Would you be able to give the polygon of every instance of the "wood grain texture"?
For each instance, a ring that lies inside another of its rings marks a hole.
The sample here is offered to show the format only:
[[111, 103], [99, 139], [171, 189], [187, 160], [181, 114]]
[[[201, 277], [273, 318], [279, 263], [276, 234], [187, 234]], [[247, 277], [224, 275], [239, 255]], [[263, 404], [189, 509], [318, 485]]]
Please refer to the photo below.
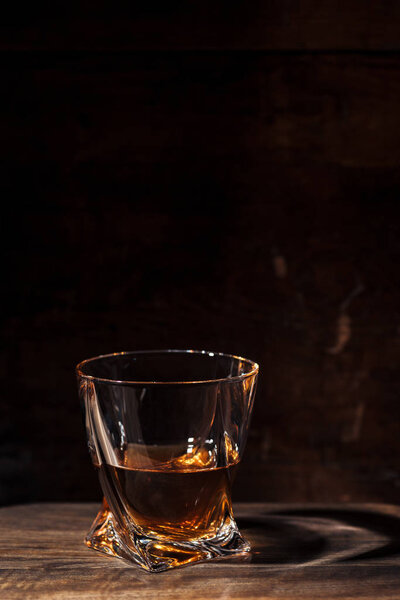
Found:
[[398, 2], [390, 0], [380, 3], [370, 0], [352, 0], [340, 3], [334, 0], [319, 2], [308, 0], [284, 0], [267, 2], [237, 3], [223, 1], [216, 3], [196, 0], [189, 3], [181, 2], [165, 3], [155, 1], [141, 5], [123, 2], [112, 12], [107, 2], [97, 2], [95, 11], [89, 2], [71, 2], [65, 10], [56, 5], [28, 7], [22, 14], [9, 6], [2, 19], [0, 49], [43, 49], [48, 50], [83, 49], [129, 50], [133, 49], [194, 50], [214, 49], [223, 50], [285, 50], [289, 49], [312, 50], [318, 49], [391, 50], [400, 48], [400, 10]]
[[201, 564], [160, 574], [149, 574], [119, 559], [105, 557], [85, 547], [83, 537], [97, 509], [93, 504], [39, 504], [2, 508], [0, 512], [0, 593], [3, 600], [72, 600], [79, 599], [114, 600], [140, 598], [183, 598], [194, 597], [199, 600], [217, 598], [288, 600], [296, 598], [334, 600], [397, 599], [400, 583], [400, 508], [387, 505], [319, 505], [243, 504], [235, 506], [240, 528], [252, 543], [253, 553], [247, 558]]

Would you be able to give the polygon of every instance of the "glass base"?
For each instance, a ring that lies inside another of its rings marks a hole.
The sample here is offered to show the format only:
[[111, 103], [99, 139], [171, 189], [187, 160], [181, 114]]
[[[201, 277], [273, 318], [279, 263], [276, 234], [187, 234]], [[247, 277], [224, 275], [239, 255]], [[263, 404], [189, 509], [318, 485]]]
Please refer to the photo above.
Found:
[[241, 535], [233, 518], [222, 527], [218, 535], [212, 539], [201, 539], [189, 542], [173, 541], [142, 536], [133, 531], [129, 533], [121, 532], [105, 501], [85, 539], [87, 546], [108, 555], [128, 560], [151, 572], [160, 572], [172, 568], [179, 567], [198, 562], [239, 555], [250, 551], [250, 545]]

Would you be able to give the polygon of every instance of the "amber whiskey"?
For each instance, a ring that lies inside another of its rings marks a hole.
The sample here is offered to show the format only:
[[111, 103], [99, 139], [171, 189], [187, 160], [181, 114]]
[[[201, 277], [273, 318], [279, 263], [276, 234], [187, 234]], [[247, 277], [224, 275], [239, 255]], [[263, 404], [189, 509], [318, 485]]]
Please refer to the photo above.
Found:
[[113, 497], [109, 500], [118, 505], [143, 535], [150, 536], [164, 537], [170, 540], [191, 541], [198, 539], [211, 539], [217, 536], [224, 524], [228, 525], [232, 517], [231, 488], [238, 461], [237, 457], [231, 450], [228, 466], [216, 466], [215, 457], [211, 451], [204, 448], [191, 448], [183, 452], [173, 446], [160, 446], [146, 447], [146, 451], [140, 451], [137, 446], [132, 444], [125, 450], [123, 464], [118, 466], [104, 464], [100, 468], [100, 476]]

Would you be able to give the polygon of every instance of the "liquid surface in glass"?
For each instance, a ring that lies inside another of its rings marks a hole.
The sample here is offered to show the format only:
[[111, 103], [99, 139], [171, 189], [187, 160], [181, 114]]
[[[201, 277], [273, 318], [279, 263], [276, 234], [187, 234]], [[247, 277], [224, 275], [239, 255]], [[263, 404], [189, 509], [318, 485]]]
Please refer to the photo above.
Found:
[[105, 464], [99, 467], [99, 474], [112, 496], [108, 502], [121, 506], [144, 535], [155, 535], [183, 541], [212, 538], [216, 536], [225, 523], [229, 522], [232, 517], [231, 488], [238, 462], [237, 452], [227, 445], [227, 466], [216, 466], [216, 456], [210, 448], [193, 446], [185, 449], [177, 446], [143, 446], [136, 444], [129, 444], [123, 454], [122, 465], [117, 466]]

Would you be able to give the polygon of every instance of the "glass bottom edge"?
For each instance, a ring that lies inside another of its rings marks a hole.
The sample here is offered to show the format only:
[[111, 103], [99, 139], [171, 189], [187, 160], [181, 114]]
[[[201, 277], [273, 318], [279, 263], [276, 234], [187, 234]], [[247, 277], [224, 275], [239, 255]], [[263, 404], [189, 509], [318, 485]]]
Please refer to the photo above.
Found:
[[115, 523], [111, 511], [103, 507], [99, 512], [84, 541], [88, 547], [110, 556], [126, 560], [133, 564], [153, 573], [207, 561], [245, 555], [250, 551], [250, 544], [242, 536], [232, 518], [228, 526], [224, 526], [222, 533], [213, 539], [190, 541], [174, 541], [139, 535], [135, 533], [127, 534], [121, 533]]

